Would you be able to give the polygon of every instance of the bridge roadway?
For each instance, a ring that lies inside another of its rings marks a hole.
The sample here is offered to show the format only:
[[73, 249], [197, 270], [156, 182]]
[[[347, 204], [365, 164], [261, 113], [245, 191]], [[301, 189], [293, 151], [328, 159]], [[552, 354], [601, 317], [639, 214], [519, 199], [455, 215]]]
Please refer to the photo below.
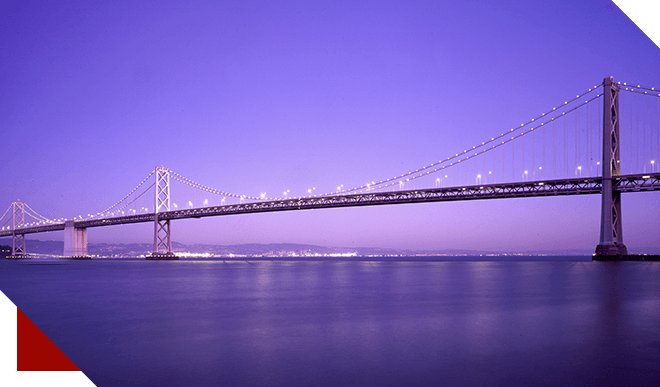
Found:
[[[162, 212], [158, 214], [159, 219], [181, 219], [251, 213], [328, 208], [432, 202], [505, 198], [535, 197], [569, 195], [600, 194], [602, 187], [602, 178], [597, 177], [477, 185], [426, 189], [383, 192], [374, 192], [298, 198], [253, 202], [241, 204], [205, 207]], [[660, 191], [660, 172], [658, 173], [622, 175], [613, 178], [613, 188], [621, 192]], [[74, 221], [76, 228], [85, 228], [154, 221], [154, 212], [135, 215]], [[17, 234], [25, 234], [64, 230], [65, 223], [54, 223], [52, 224], [26, 227], [17, 229]], [[0, 236], [12, 236], [12, 230], [0, 231]]]

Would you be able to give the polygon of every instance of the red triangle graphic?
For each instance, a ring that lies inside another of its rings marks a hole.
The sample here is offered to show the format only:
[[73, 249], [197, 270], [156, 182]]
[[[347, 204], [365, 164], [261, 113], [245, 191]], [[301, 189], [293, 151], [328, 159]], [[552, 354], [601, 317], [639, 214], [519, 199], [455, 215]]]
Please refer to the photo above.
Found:
[[72, 361], [65, 355], [60, 350], [21, 310], [17, 308], [17, 371], [80, 371]]

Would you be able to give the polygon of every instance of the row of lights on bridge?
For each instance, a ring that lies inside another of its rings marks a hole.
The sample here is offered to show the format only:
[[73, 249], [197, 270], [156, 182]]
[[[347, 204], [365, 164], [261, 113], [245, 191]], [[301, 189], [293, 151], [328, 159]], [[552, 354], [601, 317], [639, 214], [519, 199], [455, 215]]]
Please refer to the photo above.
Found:
[[[343, 190], [343, 184], [337, 187], [337, 193], [354, 191], [364, 189], [372, 189], [372, 186], [379, 185], [392, 181], [396, 181], [404, 177], [423, 171], [459, 156], [458, 153], [454, 156], [430, 165], [401, 175], [397, 177], [384, 180], [381, 181], [377, 184], [373, 181], [361, 187], [357, 187], [350, 190]], [[240, 198], [241, 201], [248, 197], [244, 195], [240, 196], [229, 194], [203, 186], [188, 179], [181, 176], [179, 177], [193, 184], [206, 191], [218, 194], [223, 194]], [[39, 222], [33, 222], [29, 225], [61, 222], [63, 221], [77, 219], [83, 219], [81, 215], [77, 218], [69, 219], [64, 218]], [[474, 150], [505, 136], [503, 132], [500, 136], [491, 138], [490, 141], [483, 142], [479, 145], [471, 147]], [[89, 218], [119, 214], [119, 211], [111, 212], [106, 212], [94, 215], [88, 214]], [[405, 182], [436, 172], [440, 169], [437, 168], [432, 171], [427, 171], [426, 173], [406, 179]], [[589, 93], [600, 86], [594, 86], [594, 88], [581, 95], [577, 95], [575, 99], [571, 100], [570, 103]], [[148, 177], [126, 196], [128, 197], [146, 181], [151, 176], [152, 172]], [[543, 125], [543, 122], [540, 126], [534, 127], [529, 130], [518, 135], [519, 137], [536, 129]], [[536, 121], [532, 118], [530, 122], [524, 123], [518, 128], [519, 129]], [[543, 113], [539, 118], [545, 117], [545, 115], [557, 110], [557, 106], [547, 113]], [[491, 148], [474, 154], [474, 157], [496, 147], [495, 145]], [[285, 200], [290, 193], [290, 190], [282, 192]], [[652, 172], [655, 172], [655, 160], [651, 160]], [[582, 167], [578, 166], [576, 173], [581, 176]], [[266, 199], [266, 193], [262, 193], [259, 198], [263, 200]], [[457, 164], [468, 159], [472, 156], [468, 156], [464, 159], [456, 161]], [[523, 179], [527, 178], [528, 172], [526, 169], [523, 174]], [[311, 195], [316, 188], [308, 189], [308, 194]], [[477, 182], [482, 178], [481, 173], [476, 176]], [[404, 187], [404, 181], [399, 181], [400, 188]], [[560, 108], [568, 104], [570, 101], [565, 101], [564, 105], [558, 106]], [[147, 207], [142, 207], [141, 210], [148, 212]], [[132, 211], [134, 215], [138, 212], [136, 210], [128, 210], [129, 212]], [[208, 206], [208, 199], [206, 199], [203, 204]], [[586, 100], [585, 103], [589, 103], [595, 99], [594, 97], [592, 100]], [[189, 207], [193, 207], [192, 202], [188, 201]], [[221, 202], [223, 206], [226, 198], [224, 197]], [[441, 181], [441, 178], [437, 178], [436, 183]], [[463, 154], [467, 154], [468, 150], [464, 150]], [[175, 204], [173, 204], [175, 209], [179, 207]], [[448, 166], [443, 166], [440, 170], [445, 168]], [[125, 211], [121, 211], [122, 215], [124, 215]], [[449, 166], [456, 164], [454, 163], [450, 163]], [[515, 131], [516, 129], [511, 129], [511, 132]], [[111, 207], [111, 208], [115, 207], [118, 203]], [[316, 196], [325, 196], [323, 195], [313, 195]], [[125, 200], [125, 199], [126, 197], [118, 202]], [[600, 97], [600, 93], [596, 98]], [[600, 165], [599, 161], [596, 165]], [[539, 166], [539, 170], [543, 169]], [[489, 175], [493, 172], [489, 171]], [[445, 178], [449, 177], [445, 174]], [[562, 116], [566, 114], [563, 112]], [[515, 136], [510, 139], [513, 140]], [[655, 90], [652, 87], [651, 90]], [[553, 120], [558, 117], [554, 117]], [[502, 142], [503, 145], [506, 142]], [[637, 87], [640, 88], [639, 84]]]
[[[38, 225], [64, 222], [68, 220], [83, 220], [82, 216], [70, 219], [64, 218], [27, 223], [22, 226], [24, 227]], [[88, 214], [89, 218], [100, 216], [109, 216], [116, 215], [118, 212], [103, 214], [100, 213], [95, 216]], [[576, 176], [581, 178], [582, 166], [578, 166], [576, 170]], [[477, 173], [475, 183], [481, 183], [482, 175]], [[525, 170], [522, 175], [523, 181], [528, 178], [529, 171]], [[655, 160], [649, 160], [652, 167], [652, 173], [655, 173]], [[436, 178], [436, 187], [442, 184], [443, 178]], [[148, 213], [149, 209], [146, 207], [141, 207], [140, 212]], [[130, 209], [126, 212], [131, 212], [135, 215], [139, 212], [134, 209]], [[208, 206], [209, 202], [207, 198], [203, 201], [204, 206]], [[399, 181], [399, 185], [401, 189], [404, 187], [404, 181]], [[341, 192], [343, 185], [337, 186], [337, 192]], [[7, 230], [11, 229], [11, 226], [5, 226], [0, 230]], [[226, 198], [221, 198], [221, 205], [225, 205]], [[289, 190], [288, 190], [283, 193], [285, 199], [290, 192]], [[189, 200], [188, 205], [189, 208], [193, 208], [193, 203]], [[308, 193], [312, 193], [316, 188], [308, 189]], [[174, 202], [173, 205], [174, 209], [178, 209], [178, 205]], [[265, 198], [266, 193], [262, 193], [260, 197]], [[450, 176], [448, 175], [444, 175], [444, 180]], [[492, 175], [492, 171], [488, 171], [488, 175]], [[125, 215], [125, 211], [120, 211], [122, 215]], [[365, 185], [369, 188], [373, 182], [370, 184]], [[539, 171], [541, 171], [543, 167], [538, 167]], [[600, 165], [600, 161], [595, 164]], [[405, 180], [409, 181], [410, 179]]]
[[[502, 143], [482, 151], [476, 153], [472, 156], [468, 155], [465, 159], [461, 159], [440, 168], [436, 168], [430, 171], [426, 170], [451, 160], [452, 159], [468, 153], [469, 151], [478, 149], [485, 145], [505, 137], [508, 133], [503, 133], [499, 136], [493, 138], [478, 145], [472, 147], [471, 150], [466, 149], [463, 153], [457, 153], [453, 156], [429, 165], [425, 167], [391, 178], [379, 181], [377, 184], [373, 181], [362, 186], [349, 189], [344, 189], [343, 184], [338, 186], [334, 193], [338, 193], [351, 192], [363, 190], [371, 190], [375, 186], [391, 183], [379, 188], [385, 188], [394, 185], [398, 181], [400, 189], [407, 182], [430, 174], [462, 162], [486, 152], [514, 139], [530, 132], [544, 125], [544, 122], [539, 125], [531, 128], [529, 130], [502, 142]], [[597, 89], [600, 85], [592, 87], [586, 92], [569, 101], [565, 101], [563, 105], [556, 107], [540, 116], [520, 125], [520, 127], [511, 129], [509, 133], [518, 130], [555, 111], [559, 108], [561, 108], [591, 92]], [[290, 198], [290, 190], [283, 191], [283, 197], [277, 199], [285, 199]], [[423, 171], [428, 172], [402, 180], [401, 179], [407, 176], [413, 175]], [[591, 102], [603, 94], [599, 94], [590, 100], [585, 100], [585, 104]], [[310, 197], [313, 192], [314, 188], [307, 191]], [[265, 200], [265, 193], [262, 193], [260, 198]], [[313, 197], [318, 196], [326, 196], [324, 195], [313, 195]], [[552, 121], [559, 117], [552, 117]]]
[[[365, 189], [370, 191], [375, 186], [393, 181], [392, 183], [381, 188], [385, 188], [394, 184], [399, 180], [399, 187], [402, 188], [405, 183], [411, 180], [419, 178], [446, 168], [446, 166], [432, 170], [420, 175], [409, 178], [404, 181], [400, 179], [428, 169], [459, 156], [462, 155], [458, 153], [454, 156], [422, 168], [406, 173], [394, 178], [383, 180], [377, 184], [373, 181], [363, 186], [345, 190], [343, 185], [338, 186], [334, 193], [339, 193], [356, 191]], [[532, 119], [526, 123], [521, 124], [517, 129], [511, 129], [511, 132], [515, 131], [532, 123], [538, 119], [542, 118], [558, 109], [563, 107], [577, 100], [600, 87], [598, 84], [581, 95], [578, 95], [570, 101], [565, 101], [564, 104], [554, 108], [546, 113], [542, 113], [541, 116]], [[243, 200], [249, 198], [244, 195], [240, 196], [230, 194], [201, 185], [179, 175], [180, 178], [200, 189], [216, 194], [220, 194], [228, 196], [234, 196]], [[507, 134], [503, 132], [500, 136], [491, 138], [490, 141], [483, 142], [479, 145], [472, 147], [472, 151], [494, 141], [503, 137]], [[542, 124], [501, 143], [503, 144], [514, 139], [530, 132], [544, 125]], [[464, 159], [458, 160], [454, 163], [450, 163], [449, 167], [467, 160], [474, 156], [468, 156]], [[282, 198], [277, 199], [286, 199], [291, 198], [289, 190], [283, 192]], [[262, 193], [259, 198], [248, 197], [254, 199], [266, 200], [266, 193]], [[308, 196], [325, 196], [323, 195], [311, 195], [316, 188], [308, 189]], [[603, 94], [599, 94], [590, 100], [585, 100], [585, 104], [591, 102]], [[482, 151], [474, 154], [475, 156], [495, 148], [496, 146]], [[526, 170], [522, 177], [525, 178], [528, 173]], [[469, 150], [466, 149], [462, 154], [467, 154]], [[559, 117], [553, 117], [552, 120]], [[481, 175], [476, 178], [481, 178]], [[565, 111], [562, 116], [566, 114]]]

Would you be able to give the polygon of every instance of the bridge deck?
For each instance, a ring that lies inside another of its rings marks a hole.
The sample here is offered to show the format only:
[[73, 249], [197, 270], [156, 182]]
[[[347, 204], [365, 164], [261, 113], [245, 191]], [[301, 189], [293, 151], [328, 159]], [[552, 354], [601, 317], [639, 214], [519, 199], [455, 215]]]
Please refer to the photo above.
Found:
[[[340, 194], [329, 196], [310, 197], [246, 203], [242, 204], [196, 208], [158, 213], [159, 219], [181, 219], [251, 213], [362, 206], [432, 202], [509, 198], [596, 194], [601, 194], [603, 180], [599, 177], [565, 179], [479, 185], [385, 192], [373, 192], [353, 194]], [[621, 175], [613, 178], [613, 188], [621, 192], [660, 191], [660, 173]], [[133, 223], [154, 222], [154, 213], [76, 221], [75, 226], [81, 228], [97, 227]], [[64, 230], [64, 222], [45, 225], [26, 227], [17, 230], [19, 234], [25, 234]], [[12, 230], [0, 231], [0, 237], [13, 235]]]

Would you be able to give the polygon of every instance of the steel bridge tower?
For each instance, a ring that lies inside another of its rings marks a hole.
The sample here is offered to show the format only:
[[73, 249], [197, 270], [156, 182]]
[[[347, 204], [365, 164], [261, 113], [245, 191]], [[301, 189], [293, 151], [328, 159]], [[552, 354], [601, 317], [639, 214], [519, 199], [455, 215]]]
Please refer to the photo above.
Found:
[[147, 257], [147, 259], [155, 259], [159, 260], [166, 259], [178, 259], [171, 250], [171, 236], [170, 219], [159, 219], [159, 212], [170, 211], [170, 170], [162, 166], [156, 167], [155, 171], [156, 175], [155, 192], [154, 227], [154, 249], [152, 255]]
[[25, 234], [17, 234], [17, 228], [23, 227], [25, 223], [25, 204], [22, 200], [17, 200], [12, 203], [12, 258], [27, 258], [25, 238]]
[[604, 92], [603, 125], [602, 195], [600, 240], [595, 251], [595, 256], [626, 256], [628, 253], [622, 237], [621, 200], [621, 192], [613, 188], [613, 179], [620, 174], [621, 167], [620, 162], [620, 148], [619, 125], [620, 120], [619, 107], [619, 86], [615, 84], [612, 77], [605, 77], [603, 85]]

